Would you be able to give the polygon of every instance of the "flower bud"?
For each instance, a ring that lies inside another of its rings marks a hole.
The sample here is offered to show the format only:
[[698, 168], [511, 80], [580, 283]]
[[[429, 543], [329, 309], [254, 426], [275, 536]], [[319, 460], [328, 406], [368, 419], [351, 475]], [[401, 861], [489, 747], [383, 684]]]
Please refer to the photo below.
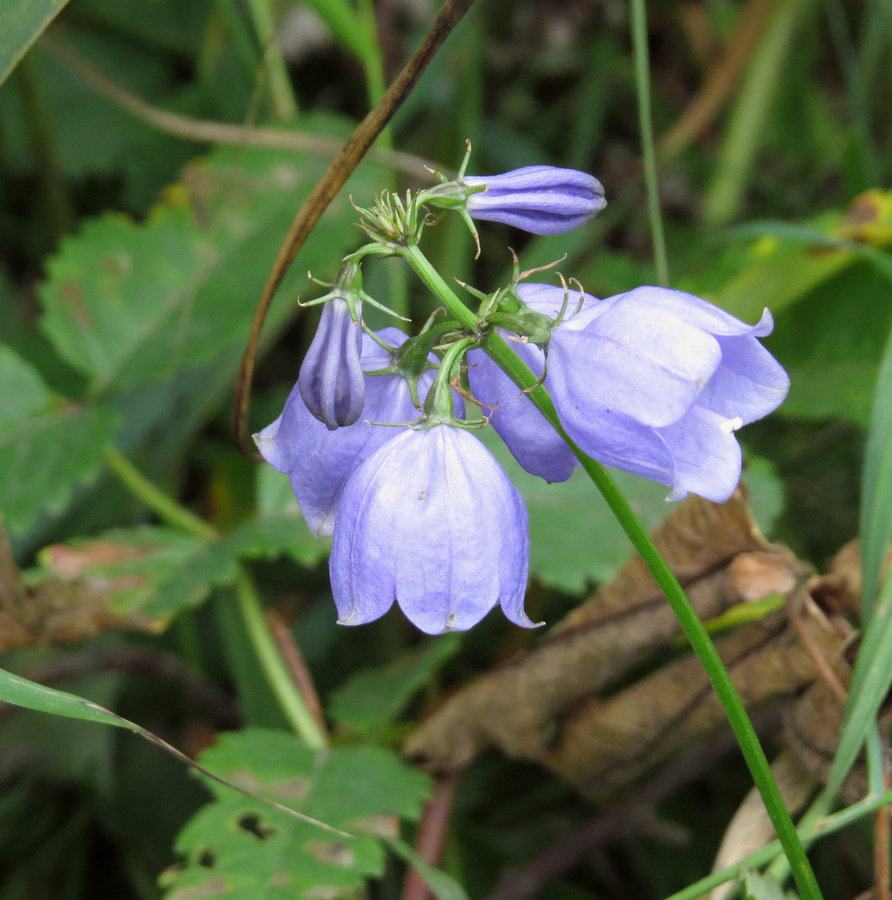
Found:
[[503, 174], [491, 176], [464, 176], [462, 184], [472, 187], [484, 184], [485, 190], [473, 193], [466, 200], [466, 210], [473, 219], [501, 222], [534, 234], [559, 234], [575, 229], [588, 221], [606, 205], [603, 187], [597, 179], [587, 173], [571, 169], [539, 165], [520, 168]]
[[360, 359], [362, 342], [361, 315], [361, 301], [354, 301], [355, 319], [347, 300], [336, 296], [324, 303], [317, 331], [301, 366], [298, 381], [301, 396], [310, 412], [330, 429], [354, 424], [363, 412], [365, 385]]

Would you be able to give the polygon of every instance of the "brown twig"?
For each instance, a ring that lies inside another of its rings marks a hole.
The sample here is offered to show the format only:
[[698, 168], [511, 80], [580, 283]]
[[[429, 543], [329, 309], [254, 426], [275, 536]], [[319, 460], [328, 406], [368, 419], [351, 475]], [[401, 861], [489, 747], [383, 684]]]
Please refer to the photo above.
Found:
[[[426, 808], [420, 825], [415, 847], [418, 854], [427, 862], [435, 866], [439, 863], [446, 836], [458, 779], [454, 777], [441, 779], [436, 783], [431, 799]], [[403, 889], [401, 900], [429, 900], [430, 894], [427, 884], [414, 869], [410, 869], [407, 874]]]
[[729, 97], [762, 34], [778, 0], [750, 0], [741, 15], [738, 27], [717, 63], [711, 67], [700, 90], [671, 129], [658, 142], [658, 152], [663, 156], [672, 156], [677, 154], [705, 131], [723, 104]]
[[[45, 48], [67, 68], [114, 105], [150, 126], [185, 140], [218, 144], [227, 144], [309, 152], [321, 156], [328, 156], [338, 151], [343, 145], [342, 139], [295, 130], [241, 125], [193, 118], [155, 107], [106, 77], [93, 64], [67, 43], [48, 33], [41, 40], [41, 47]], [[428, 179], [430, 162], [412, 154], [375, 148], [369, 154], [377, 160], [415, 178]]]
[[807, 590], [803, 584], [790, 599], [787, 605], [788, 618], [803, 645], [813, 659], [820, 677], [845, 707], [847, 701], [847, 691], [827, 660], [803, 621], [801, 613], [801, 605], [808, 600]]
[[248, 443], [248, 419], [251, 388], [260, 333], [273, 297], [298, 253], [318, 220], [370, 147], [412, 90], [436, 52], [473, 3], [473, 0], [446, 0], [423, 42], [381, 99], [354, 131], [306, 200], [293, 222], [280, 249], [258, 302], [236, 384], [233, 407], [232, 430], [238, 449], [248, 458], [256, 458]]
[[323, 736], [327, 737], [327, 728], [322, 707], [312, 677], [290, 629], [280, 613], [274, 610], [268, 610], [265, 615], [275, 642], [294, 682], [304, 702]]

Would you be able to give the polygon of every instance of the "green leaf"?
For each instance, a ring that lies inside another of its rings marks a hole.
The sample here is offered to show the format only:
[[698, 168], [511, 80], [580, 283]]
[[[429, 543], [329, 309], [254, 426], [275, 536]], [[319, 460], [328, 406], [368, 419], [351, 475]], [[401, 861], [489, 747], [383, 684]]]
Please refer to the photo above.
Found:
[[70, 693], [49, 688], [0, 669], [0, 699], [8, 703], [41, 712], [119, 727], [134, 731], [140, 731], [139, 727], [86, 699]]
[[428, 777], [404, 765], [394, 753], [371, 746], [340, 747], [317, 754], [289, 733], [250, 728], [241, 732], [221, 735], [216, 744], [202, 755], [201, 763], [254, 792], [358, 835], [343, 839], [321, 834], [318, 829], [209, 784], [215, 799], [188, 822], [177, 837], [176, 850], [185, 857], [182, 865], [168, 870], [161, 879], [168, 900], [182, 900], [198, 896], [224, 897], [228, 900], [286, 900], [290, 898], [351, 896], [367, 877], [383, 874], [385, 853], [379, 835], [393, 837], [398, 818], [417, 819], [430, 789]]
[[888, 652], [892, 643], [892, 576], [888, 576], [874, 607], [870, 622], [865, 631], [855, 662], [840, 734], [840, 739], [825, 791], [826, 797], [834, 797], [858, 756], [868, 732], [874, 727], [877, 714], [892, 684], [892, 655]]
[[4, 0], [0, 7], [0, 84], [2, 84], [22, 57], [66, 4], [68, 0]]
[[327, 711], [333, 718], [359, 732], [367, 734], [392, 722], [415, 693], [427, 685], [435, 672], [459, 650], [460, 637], [453, 633], [436, 638], [417, 650], [404, 654], [384, 666], [360, 670], [339, 687], [330, 698]]
[[[314, 565], [327, 557], [331, 542], [315, 540], [302, 519], [282, 515], [247, 522], [216, 540], [205, 542], [170, 528], [149, 526], [108, 531], [94, 538], [75, 539], [65, 544], [52, 545], [41, 552], [39, 559], [42, 569], [63, 577], [87, 577], [102, 585], [107, 594], [109, 606], [117, 611], [145, 615], [161, 626], [180, 612], [203, 602], [214, 588], [233, 584], [237, 576], [239, 560], [271, 558], [287, 555], [302, 565]], [[40, 577], [40, 569], [32, 577]]]
[[[92, 395], [163, 379], [222, 355], [237, 360], [242, 352], [258, 295], [293, 216], [324, 169], [323, 161], [306, 154], [253, 148], [222, 148], [186, 167], [182, 182], [169, 188], [143, 224], [116, 213], [89, 221], [76, 236], [64, 240], [59, 254], [48, 263], [49, 280], [39, 290], [45, 312], [41, 325], [63, 358], [90, 379]], [[338, 198], [324, 227], [310, 237], [302, 253], [302, 266], [323, 259], [322, 266], [335, 266], [345, 247], [355, 243], [354, 214], [345, 198]], [[291, 299], [273, 305], [267, 335], [297, 309]], [[290, 296], [302, 273], [298, 265], [284, 285], [279, 297]], [[333, 123], [327, 119], [316, 127], [329, 133]], [[308, 117], [301, 122], [312, 130], [313, 120]], [[362, 197], [361, 184], [352, 187]]]
[[0, 500], [5, 521], [11, 531], [22, 531], [29, 527], [39, 515], [57, 513], [64, 509], [75, 487], [94, 478], [101, 468], [103, 451], [110, 445], [118, 418], [114, 411], [55, 400], [34, 370], [8, 347], [0, 346], [0, 382], [4, 387], [4, 397], [0, 414]]
[[862, 617], [867, 624], [871, 618], [875, 595], [879, 588], [881, 567], [892, 536], [892, 332], [890, 332], [876, 381], [870, 424], [867, 439], [862, 479], [860, 528], [863, 581]]

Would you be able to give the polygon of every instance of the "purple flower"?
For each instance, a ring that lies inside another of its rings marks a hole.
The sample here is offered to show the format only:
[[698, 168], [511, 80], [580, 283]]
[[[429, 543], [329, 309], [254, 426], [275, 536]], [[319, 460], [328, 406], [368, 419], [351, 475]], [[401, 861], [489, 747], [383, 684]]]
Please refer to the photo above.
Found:
[[606, 205], [603, 188], [600, 182], [591, 175], [577, 170], [540, 165], [520, 168], [503, 174], [491, 176], [465, 176], [461, 182], [467, 186], [485, 185], [486, 190], [470, 194], [465, 207], [472, 218], [501, 222], [535, 234], [559, 234], [575, 229], [589, 220]]
[[671, 499], [679, 499], [689, 491], [722, 503], [734, 492], [740, 475], [741, 454], [733, 431], [773, 411], [785, 398], [790, 382], [783, 368], [756, 339], [770, 333], [774, 325], [767, 309], [756, 326], [749, 326], [710, 303], [687, 293], [658, 287], [644, 287], [598, 302], [583, 314], [581, 327], [571, 319], [553, 329], [549, 342], [546, 383], [566, 432], [581, 449], [601, 462], [672, 486]]
[[355, 423], [362, 414], [365, 396], [365, 384], [360, 359], [362, 345], [361, 302], [356, 301], [356, 316], [355, 320], [346, 299], [335, 297], [324, 303], [317, 331], [301, 366], [298, 381], [300, 393], [307, 408], [319, 420], [332, 430]]
[[534, 625], [522, 609], [528, 572], [529, 541], [527, 512], [523, 500], [495, 459], [473, 435], [461, 428], [439, 425], [420, 430], [404, 430], [387, 442], [354, 471], [344, 490], [335, 529], [330, 568], [333, 592], [341, 624], [360, 625], [381, 617], [395, 600], [408, 618], [421, 630], [431, 634], [471, 628], [498, 602], [510, 621], [527, 628]]
[[[331, 431], [309, 411], [296, 384], [287, 400], [283, 412], [276, 420], [253, 437], [263, 457], [278, 470], [290, 475], [291, 485], [310, 529], [317, 536], [331, 535], [343, 487], [353, 470], [369, 455], [395, 435], [395, 429], [370, 423], [377, 422], [404, 423], [416, 419], [419, 412], [413, 404], [406, 380], [398, 374], [365, 375], [365, 420]], [[375, 371], [390, 365], [391, 355], [368, 335], [363, 335], [361, 363], [364, 371]], [[395, 328], [385, 328], [377, 334], [392, 346], [400, 346], [407, 337]], [[419, 380], [419, 395], [422, 400], [435, 376], [432, 371], [423, 373]]]
[[[490, 423], [503, 440], [514, 457], [525, 470], [550, 482], [562, 482], [568, 480], [578, 462], [573, 453], [528, 397], [482, 350], [473, 350], [468, 356], [470, 386], [476, 400], [483, 404]], [[517, 295], [531, 310], [555, 319], [563, 312], [570, 318], [558, 328], [578, 328], [588, 319], [590, 310], [597, 301], [594, 297], [547, 284], [523, 283], [516, 287]], [[527, 342], [512, 342], [511, 346], [536, 376], [541, 376], [546, 355], [537, 345]]]

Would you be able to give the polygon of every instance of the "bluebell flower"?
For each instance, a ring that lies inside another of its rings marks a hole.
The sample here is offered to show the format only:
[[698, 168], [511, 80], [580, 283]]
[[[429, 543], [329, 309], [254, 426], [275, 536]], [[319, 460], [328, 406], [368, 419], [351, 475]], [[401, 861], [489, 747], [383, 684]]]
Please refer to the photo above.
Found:
[[572, 318], [554, 328], [548, 343], [546, 384], [567, 434], [586, 453], [606, 464], [671, 486], [670, 499], [677, 499], [690, 492], [721, 503], [732, 495], [740, 477], [741, 455], [734, 431], [778, 408], [790, 388], [787, 373], [757, 339], [770, 333], [774, 324], [767, 309], [756, 326], [749, 326], [710, 303], [688, 293], [657, 287], [643, 287], [595, 303], [576, 324]]
[[[282, 413], [276, 420], [253, 437], [263, 457], [278, 470], [290, 475], [291, 485], [310, 530], [318, 537], [332, 534], [343, 487], [353, 470], [369, 455], [394, 436], [394, 429], [371, 423], [405, 423], [417, 418], [419, 411], [413, 404], [406, 379], [397, 374], [365, 375], [365, 414], [363, 421], [331, 431], [308, 410], [298, 385], [291, 391]], [[382, 369], [391, 363], [391, 355], [368, 335], [363, 335], [361, 363], [365, 373]], [[407, 337], [396, 328], [384, 328], [377, 335], [392, 347], [400, 346]], [[417, 386], [422, 401], [434, 379], [434, 371], [422, 373]]]
[[[483, 405], [485, 415], [519, 464], [528, 472], [550, 482], [564, 482], [571, 476], [578, 461], [565, 442], [551, 426], [530, 399], [484, 351], [477, 349], [468, 354], [468, 374], [470, 386], [475, 399]], [[563, 312], [567, 323], [557, 327], [578, 328], [587, 320], [589, 311], [597, 301], [595, 297], [548, 284], [520, 283], [515, 292], [527, 308], [556, 320]], [[534, 343], [514, 341], [511, 346], [537, 377], [542, 375], [545, 359], [545, 352]]]
[[534, 234], [559, 234], [575, 229], [588, 221], [606, 205], [603, 187], [597, 179], [588, 173], [571, 169], [539, 165], [520, 168], [506, 173], [490, 176], [464, 176], [461, 183], [467, 186], [485, 186], [485, 190], [471, 194], [467, 199], [465, 208], [472, 218], [504, 223]]
[[365, 396], [365, 383], [360, 360], [362, 343], [361, 302], [354, 301], [355, 314], [345, 299], [337, 295], [324, 303], [317, 330], [300, 369], [298, 383], [301, 394], [307, 409], [331, 430], [356, 423], [362, 413]]
[[524, 501], [489, 451], [469, 431], [445, 424], [418, 430], [405, 429], [369, 456], [352, 474], [344, 490], [335, 527], [330, 567], [333, 592], [341, 624], [359, 625], [381, 617], [396, 601], [410, 621], [429, 634], [472, 628], [498, 602], [509, 620], [524, 627], [533, 627], [523, 608], [529, 557], [528, 518]]

